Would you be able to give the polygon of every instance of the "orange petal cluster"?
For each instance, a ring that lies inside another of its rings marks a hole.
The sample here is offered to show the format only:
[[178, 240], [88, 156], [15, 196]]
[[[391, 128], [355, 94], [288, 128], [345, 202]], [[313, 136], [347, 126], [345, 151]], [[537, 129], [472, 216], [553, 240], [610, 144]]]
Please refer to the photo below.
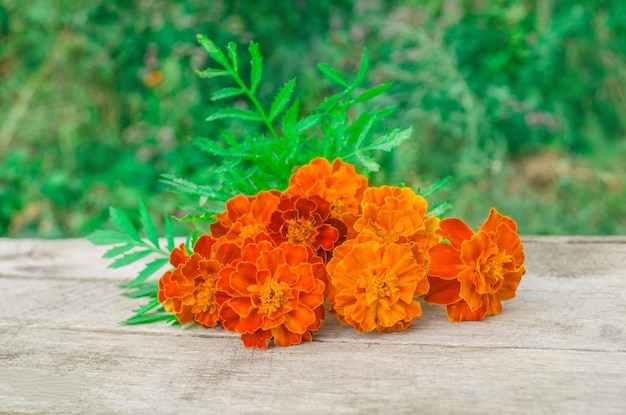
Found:
[[331, 285], [328, 292], [329, 309], [343, 323], [353, 325], [357, 331], [370, 331], [374, 329], [383, 332], [407, 329], [415, 318], [421, 316], [421, 305], [414, 299], [429, 291], [425, 268], [426, 249], [441, 239], [434, 232], [437, 228], [438, 220], [435, 216], [427, 217], [428, 206], [425, 199], [415, 194], [411, 189], [392, 186], [367, 187], [361, 202], [361, 213], [353, 224], [354, 237], [334, 251], [334, 256], [328, 265]]
[[448, 319], [454, 322], [466, 320], [481, 320], [487, 316], [500, 314], [502, 310], [501, 301], [512, 299], [525, 271], [523, 264], [525, 259], [522, 243], [517, 231], [517, 224], [510, 218], [502, 215], [492, 208], [487, 219], [478, 229], [476, 233], [464, 222], [456, 217], [441, 220], [439, 233], [450, 242], [434, 245], [429, 251], [428, 277], [431, 287], [425, 298], [427, 302], [446, 306]]
[[319, 157], [294, 173], [285, 192], [270, 189], [251, 196], [237, 195], [226, 202], [224, 212], [215, 216], [208, 235], [202, 235], [189, 253], [184, 244], [172, 250], [170, 259], [173, 269], [165, 272], [159, 281], [158, 301], [183, 324], [194, 322], [207, 327], [217, 326], [239, 334], [245, 347], [267, 348], [272, 340], [276, 346], [288, 346], [311, 340], [325, 318], [324, 301], [329, 302], [329, 311], [345, 324], [352, 325], [357, 332], [377, 331], [382, 332], [405, 330], [423, 313], [417, 298], [423, 296], [428, 303], [445, 305], [450, 321], [477, 320], [502, 311], [501, 301], [513, 298], [524, 272], [524, 253], [515, 222], [493, 210], [475, 234], [464, 222], [456, 218], [440, 219], [428, 213], [428, 202], [411, 189], [392, 186], [368, 187], [367, 179], [356, 172], [353, 166], [336, 159], [332, 163]]

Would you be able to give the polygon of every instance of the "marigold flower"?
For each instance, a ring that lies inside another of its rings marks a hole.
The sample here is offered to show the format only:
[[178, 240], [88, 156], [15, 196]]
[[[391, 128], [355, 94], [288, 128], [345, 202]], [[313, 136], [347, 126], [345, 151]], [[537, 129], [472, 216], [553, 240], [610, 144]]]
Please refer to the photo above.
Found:
[[303, 339], [308, 341], [312, 340], [311, 332], [316, 331], [325, 317], [324, 306], [324, 289], [325, 269], [321, 259], [308, 247], [294, 245], [288, 242], [276, 247], [268, 241], [247, 244], [243, 250], [242, 260], [225, 268], [220, 272], [219, 287], [228, 296], [222, 298], [220, 314], [224, 328], [241, 334], [242, 341], [245, 346], [266, 349], [271, 338], [277, 346], [287, 346], [301, 343]]
[[417, 263], [409, 246], [392, 243], [383, 243], [376, 241], [359, 242], [355, 240], [351, 240], [335, 249], [333, 258], [327, 266], [331, 285], [327, 295], [331, 313], [335, 314], [342, 323], [353, 325], [358, 332], [366, 332], [375, 329], [381, 332], [395, 331], [407, 329], [415, 318], [421, 316], [421, 304], [413, 299], [428, 292], [428, 282], [424, 268]]
[[281, 192], [276, 191], [262, 191], [254, 196], [237, 195], [226, 202], [225, 210], [222, 214], [214, 216], [216, 222], [210, 225], [211, 234], [215, 237], [224, 237], [226, 240], [235, 242], [241, 245], [249, 238], [254, 239], [260, 234], [267, 232], [267, 225], [270, 223], [272, 214], [276, 209], [280, 201]]
[[284, 242], [289, 242], [295, 245], [304, 245], [312, 248], [325, 261], [331, 257], [333, 248], [345, 240], [346, 227], [339, 219], [330, 218], [330, 204], [316, 194], [308, 197], [297, 196], [285, 198], [280, 202], [271, 217], [271, 222], [268, 226], [269, 235], [277, 246]]
[[338, 158], [333, 161], [332, 165], [324, 158], [316, 158], [307, 165], [300, 167], [292, 176], [288, 187], [285, 193], [289, 196], [305, 196], [318, 195], [330, 203], [331, 216], [340, 220], [345, 213], [359, 214], [359, 205], [368, 184], [367, 178], [357, 173], [351, 164], [344, 163]]
[[174, 313], [181, 324], [186, 324], [192, 321], [204, 326], [213, 327], [217, 324], [219, 316], [219, 305], [215, 296], [219, 297], [216, 282], [219, 270], [228, 264], [240, 258], [242, 250], [234, 243], [221, 243], [216, 239], [208, 235], [202, 235], [194, 245], [194, 252], [189, 256], [184, 243], [170, 252], [170, 263], [176, 268], [165, 272], [159, 281], [158, 301], [164, 304], [165, 311]]
[[515, 297], [515, 292], [525, 271], [523, 264], [525, 259], [522, 242], [517, 232], [517, 224], [510, 218], [502, 215], [492, 208], [486, 220], [475, 234], [468, 225], [458, 218], [449, 218], [441, 220], [439, 233], [450, 243], [440, 243], [429, 249], [430, 259], [427, 270], [431, 289], [425, 297], [426, 302], [447, 306], [447, 315], [449, 320], [455, 322], [466, 320], [482, 320], [485, 316], [501, 314], [502, 308], [501, 302]]
[[426, 267], [427, 259], [427, 250], [441, 240], [440, 236], [434, 232], [438, 229], [439, 220], [435, 215], [427, 216], [428, 204], [426, 200], [407, 187], [403, 188], [392, 186], [383, 186], [379, 187], [370, 187], [365, 191], [362, 202], [362, 214], [353, 225], [360, 241], [369, 240], [377, 240], [387, 243], [409, 244], [412, 248], [417, 262]]

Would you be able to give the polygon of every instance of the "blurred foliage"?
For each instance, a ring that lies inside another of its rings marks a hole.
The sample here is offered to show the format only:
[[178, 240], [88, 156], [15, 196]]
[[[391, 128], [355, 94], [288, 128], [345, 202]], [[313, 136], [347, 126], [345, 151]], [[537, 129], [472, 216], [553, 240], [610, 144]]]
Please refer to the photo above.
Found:
[[234, 40], [244, 51], [251, 39], [258, 43], [265, 58], [264, 82], [258, 96], [270, 103], [277, 88], [296, 75], [302, 111], [307, 113], [335, 90], [317, 71], [316, 64], [323, 61], [345, 73], [356, 73], [364, 46], [371, 52], [370, 86], [395, 80], [395, 85], [375, 102], [377, 106], [399, 105], [390, 128], [414, 128], [413, 138], [392, 155], [380, 155], [383, 168], [373, 182], [404, 183], [418, 187], [450, 174], [454, 181], [438, 195], [453, 202], [454, 212], [473, 224], [481, 223], [491, 205], [518, 220], [522, 234], [626, 234], [626, 117], [626, 3], [620, 0], [498, 0], [494, 1], [432, 0], [320, 0], [271, 1], [171, 1], [157, 0], [72, 2], [65, 0], [5, 0], [0, 7], [0, 235], [50, 237], [84, 236], [105, 222], [109, 205], [132, 211], [140, 198], [155, 215], [165, 208], [173, 214], [183, 201], [159, 182], [159, 174], [172, 174], [202, 183], [210, 160], [191, 145], [191, 136], [216, 137], [221, 123], [204, 121], [219, 107], [209, 99], [220, 80], [200, 80], [193, 71], [207, 66], [207, 57], [195, 41], [196, 33], [206, 34], [220, 46]]

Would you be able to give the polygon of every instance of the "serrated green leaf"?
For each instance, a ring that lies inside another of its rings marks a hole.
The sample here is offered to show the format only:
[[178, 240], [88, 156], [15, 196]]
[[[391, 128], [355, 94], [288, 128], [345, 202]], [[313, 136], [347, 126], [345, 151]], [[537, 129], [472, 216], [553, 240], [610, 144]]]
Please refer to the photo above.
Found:
[[370, 146], [368, 146], [368, 149], [374, 149], [386, 151], [390, 151], [400, 145], [411, 137], [412, 133], [412, 127], [404, 130], [395, 129], [388, 134], [375, 142]]
[[250, 89], [252, 94], [255, 93], [260, 83], [262, 77], [263, 67], [262, 63], [263, 59], [260, 53], [258, 44], [254, 42], [250, 42], [249, 50], [251, 57], [251, 80]]
[[359, 162], [367, 169], [370, 171], [375, 172], [379, 170], [380, 169], [380, 165], [371, 158], [367, 156], [362, 153], [356, 153], [356, 157]]
[[231, 63], [233, 69], [236, 73], [238, 70], [238, 61], [237, 50], [237, 46], [234, 42], [229, 42], [227, 45], [227, 50]]
[[356, 149], [360, 148], [367, 137], [367, 135], [371, 129], [374, 124], [375, 120], [374, 118], [368, 118], [365, 124], [360, 130], [360, 131], [356, 144]]
[[174, 239], [174, 234], [173, 227], [171, 221], [167, 212], [164, 212], [164, 222], [166, 234], [167, 244], [168, 251], [169, 251], [173, 250], [175, 246]]
[[353, 103], [358, 103], [366, 101], [371, 99], [383, 93], [393, 86], [392, 82], [382, 84], [367, 90], [354, 99]]
[[281, 113], [288, 103], [290, 99], [296, 84], [296, 78], [292, 78], [289, 82], [284, 85], [279, 91], [271, 106], [269, 114], [269, 120], [272, 121]]
[[426, 214], [429, 215], [427, 216], [434, 215], [441, 219], [448, 210], [452, 209], [452, 205], [447, 201], [445, 201], [445, 202], [436, 206]]
[[330, 97], [325, 99], [317, 108], [314, 112], [319, 113], [323, 113], [329, 110], [336, 104], [340, 101], [346, 97], [347, 91], [343, 91]]
[[149, 314], [144, 314], [140, 316], [131, 317], [123, 322], [124, 325], [128, 325], [143, 324], [152, 323], [160, 321], [164, 321], [169, 322], [176, 321], [176, 317], [172, 314], [168, 313], [147, 313]]
[[245, 92], [242, 88], [227, 87], [212, 93], [210, 99], [213, 101], [215, 101], [241, 95], [245, 93]]
[[136, 247], [136, 245], [132, 243], [128, 243], [130, 244], [119, 245], [121, 246], [116, 246], [108, 250], [102, 257], [105, 258], [113, 258], [126, 252], [135, 247]]
[[120, 257], [111, 264], [110, 263], [109, 268], [118, 268], [130, 264], [139, 260], [154, 252], [151, 250], [141, 250], [139, 251], [131, 252], [131, 253], [124, 255]]
[[133, 288], [137, 287], [146, 281], [149, 277], [153, 275], [164, 266], [169, 263], [169, 258], [158, 258], [148, 263], [142, 271], [131, 281], [124, 286], [127, 288]]
[[207, 53], [212, 59], [219, 63], [225, 68], [230, 69], [230, 66], [226, 57], [223, 53], [220, 48], [215, 45], [207, 36], [203, 35], [198, 35], [197, 38], [199, 44]]
[[451, 176], [446, 176], [448, 177], [441, 178], [437, 180], [431, 185], [422, 191], [421, 190], [418, 192], [421, 196], [426, 197], [431, 194], [437, 191], [447, 185], [451, 180]]
[[196, 137], [192, 139], [192, 144], [201, 150], [210, 154], [222, 157], [226, 157], [237, 156], [237, 151], [233, 152], [232, 149], [226, 149], [224, 148], [214, 141], [204, 137]]
[[95, 245], [108, 245], [122, 243], [126, 243], [132, 240], [129, 236], [117, 231], [109, 230], [97, 230], [92, 233], [85, 238]]
[[359, 86], [363, 81], [369, 69], [369, 56], [368, 52], [366, 48], [364, 48], [359, 69], [355, 79], [352, 85], [352, 88]]
[[148, 240], [158, 249], [160, 249], [159, 242], [159, 238], [158, 233], [152, 220], [149, 214], [147, 209], [142, 201], [139, 201], [139, 208], [140, 218], [142, 225], [142, 230]]
[[343, 78], [337, 70], [328, 65], [324, 63], [318, 63], [317, 66], [318, 70], [322, 73], [322, 75], [331, 81], [341, 85], [346, 88], [348, 88], [348, 84]]
[[200, 70], [196, 69], [195, 73], [199, 78], [208, 79], [216, 77], [226, 76], [230, 74], [230, 72], [226, 70], [217, 69], [213, 68], [207, 68], [203, 70]]
[[193, 253], [193, 248], [199, 236], [198, 230], [194, 230], [194, 231], [187, 235], [186, 241], [186, 245], [185, 245], [190, 255], [191, 254]]
[[138, 317], [160, 306], [160, 304], [157, 298], [151, 300], [151, 301], [137, 309], [133, 310], [133, 313], [135, 313], [134, 317]]
[[128, 217], [120, 210], [113, 207], [109, 207], [110, 218], [116, 227], [124, 234], [128, 235], [133, 240], [141, 242], [141, 240], [136, 229]]
[[[149, 297], [156, 298], [158, 294], [158, 281], [150, 281], [142, 284], [138, 287], [129, 291], [123, 293], [123, 295], [129, 298], [136, 298]], [[124, 289], [124, 284], [120, 286]]]
[[213, 121], [218, 119], [227, 118], [232, 118], [249, 121], [263, 122], [263, 117], [257, 113], [249, 110], [237, 108], [225, 108], [219, 110], [210, 116], [205, 120], [209, 121]]
[[298, 121], [296, 128], [298, 133], [300, 133], [309, 129], [318, 124], [322, 119], [324, 115], [320, 113], [315, 113], [304, 117]]

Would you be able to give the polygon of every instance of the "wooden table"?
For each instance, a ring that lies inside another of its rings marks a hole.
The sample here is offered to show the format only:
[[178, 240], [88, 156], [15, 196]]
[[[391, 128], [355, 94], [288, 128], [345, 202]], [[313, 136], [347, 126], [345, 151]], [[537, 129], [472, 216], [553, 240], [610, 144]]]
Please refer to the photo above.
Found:
[[524, 237], [527, 271], [514, 300], [504, 303], [504, 313], [481, 322], [449, 323], [442, 307], [425, 305], [424, 312], [409, 331], [386, 334], [358, 334], [329, 315], [312, 342], [286, 348], [272, 347], [266, 351], [245, 349], [237, 336], [220, 329], [183, 329], [162, 324], [123, 326], [118, 323], [131, 315], [130, 310], [145, 302], [123, 297], [117, 284], [135, 276], [138, 266], [111, 270], [100, 256], [105, 251], [83, 240], [0, 240], [0, 413], [233, 413], [400, 414], [404, 413], [481, 414], [555, 413], [604, 414], [626, 413], [626, 237], [599, 238], [571, 237]]

